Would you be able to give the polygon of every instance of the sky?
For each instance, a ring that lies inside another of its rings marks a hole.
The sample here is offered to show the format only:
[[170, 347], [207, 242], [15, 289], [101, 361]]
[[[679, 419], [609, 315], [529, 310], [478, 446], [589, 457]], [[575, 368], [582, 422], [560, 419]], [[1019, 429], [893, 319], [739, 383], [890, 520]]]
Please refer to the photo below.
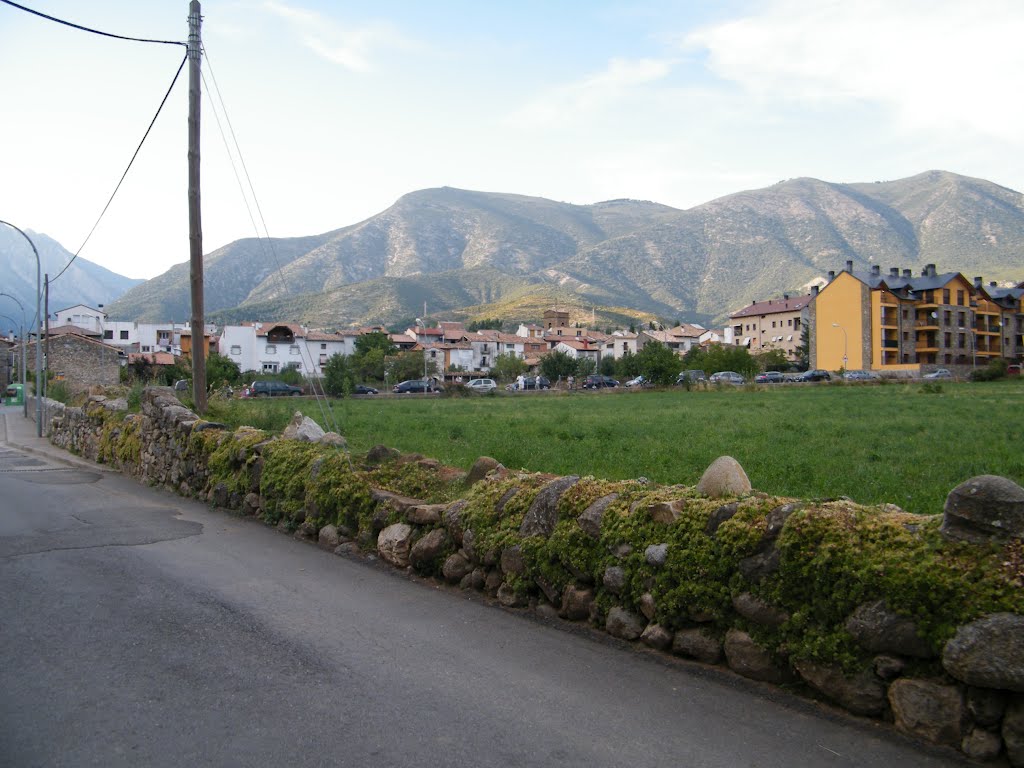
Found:
[[[441, 186], [538, 196], [578, 204], [628, 197], [688, 208], [727, 194], [805, 175], [837, 183], [893, 180], [940, 168], [1024, 191], [1024, 3], [1019, 0], [585, 0], [346, 2], [342, 0], [205, 0], [203, 14], [202, 193], [203, 251], [267, 232], [274, 237], [313, 235], [353, 224], [382, 211], [407, 192]], [[93, 234], [89, 236], [185, 56], [183, 47], [114, 40], [56, 24], [0, 2], [0, 219], [49, 235], [84, 258], [129, 277], [150, 278], [189, 258], [187, 187], [187, 65], [124, 182]], [[179, 41], [187, 39], [187, 0], [18, 0], [19, 4], [77, 24], [127, 36]]]

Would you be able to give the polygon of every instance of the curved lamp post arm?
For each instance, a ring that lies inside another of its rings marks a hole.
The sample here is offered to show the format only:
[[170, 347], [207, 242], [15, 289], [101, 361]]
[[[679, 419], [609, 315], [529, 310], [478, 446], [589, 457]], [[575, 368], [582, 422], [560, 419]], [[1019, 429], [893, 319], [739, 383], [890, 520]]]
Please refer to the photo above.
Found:
[[43, 436], [42, 413], [42, 403], [40, 395], [42, 388], [42, 367], [41, 344], [42, 330], [41, 299], [42, 295], [41, 264], [39, 254], [34, 243], [28, 235], [18, 227], [6, 221], [0, 220], [0, 224], [8, 226], [20, 233], [30, 245], [35, 256], [37, 268], [36, 314], [33, 323], [37, 330], [35, 362], [35, 383], [34, 390], [36, 406], [36, 429], [38, 438]]

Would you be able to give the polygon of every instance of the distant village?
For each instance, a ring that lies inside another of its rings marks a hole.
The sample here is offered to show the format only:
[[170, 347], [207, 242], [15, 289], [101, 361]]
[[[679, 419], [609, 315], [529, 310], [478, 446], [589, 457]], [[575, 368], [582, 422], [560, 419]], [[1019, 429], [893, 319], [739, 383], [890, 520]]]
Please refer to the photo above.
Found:
[[[204, 327], [202, 344], [235, 363], [242, 372], [275, 375], [290, 368], [307, 377], [321, 377], [332, 355], [353, 355], [357, 338], [366, 333], [386, 333], [397, 350], [421, 351], [433, 371], [487, 375], [500, 354], [520, 358], [528, 370], [536, 371], [543, 355], [556, 350], [576, 360], [589, 359], [597, 369], [603, 359], [636, 354], [648, 344], [659, 343], [681, 356], [696, 346], [742, 345], [753, 354], [779, 349], [790, 363], [829, 370], [859, 369], [884, 374], [921, 374], [938, 366], [966, 370], [999, 358], [1018, 363], [1024, 358], [1024, 283], [1001, 286], [954, 272], [939, 273], [931, 263], [917, 274], [908, 269], [871, 267], [868, 272], [854, 271], [852, 261], [806, 294], [757, 300], [730, 315], [729, 325], [712, 329], [696, 324], [607, 332], [571, 325], [568, 309], [548, 308], [536, 324], [520, 324], [515, 331], [469, 330], [460, 322], [419, 322], [397, 334], [378, 326], [329, 333], [286, 320]], [[193, 330], [189, 324], [110, 321], [101, 306], [95, 308], [79, 304], [53, 312], [47, 336], [47, 364], [55, 375], [80, 386], [117, 384], [121, 367], [141, 360], [153, 366], [169, 365], [193, 353]], [[0, 340], [0, 381], [8, 381], [18, 346], [13, 336]]]

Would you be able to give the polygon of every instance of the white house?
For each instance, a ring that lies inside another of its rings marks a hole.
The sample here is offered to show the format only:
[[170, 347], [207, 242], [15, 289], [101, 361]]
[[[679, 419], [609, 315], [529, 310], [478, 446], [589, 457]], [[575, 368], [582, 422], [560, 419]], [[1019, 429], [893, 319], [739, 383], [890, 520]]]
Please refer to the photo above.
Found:
[[309, 363], [310, 367], [307, 373], [313, 375], [322, 376], [324, 367], [330, 358], [335, 355], [349, 356], [355, 353], [355, 342], [360, 333], [352, 331], [330, 333], [311, 331], [305, 335], [305, 343], [307, 352], [306, 359]]
[[638, 350], [638, 333], [623, 331], [616, 331], [604, 340], [604, 346], [603, 357], [612, 357], [617, 360], [628, 354], [635, 354]]
[[101, 308], [95, 308], [82, 304], [77, 304], [57, 311], [53, 313], [55, 326], [68, 325], [73, 325], [91, 332], [102, 334], [107, 314]]
[[566, 354], [574, 360], [585, 359], [589, 359], [593, 361], [595, 366], [600, 362], [601, 356], [601, 351], [599, 346], [587, 340], [564, 339], [557, 342], [553, 348], [556, 351], [560, 351]]
[[481, 330], [473, 334], [466, 334], [463, 339], [471, 345], [473, 356], [471, 370], [476, 371], [489, 371], [498, 355], [513, 355], [521, 359], [525, 358], [524, 349], [525, 338], [519, 335], [504, 333], [494, 330]]

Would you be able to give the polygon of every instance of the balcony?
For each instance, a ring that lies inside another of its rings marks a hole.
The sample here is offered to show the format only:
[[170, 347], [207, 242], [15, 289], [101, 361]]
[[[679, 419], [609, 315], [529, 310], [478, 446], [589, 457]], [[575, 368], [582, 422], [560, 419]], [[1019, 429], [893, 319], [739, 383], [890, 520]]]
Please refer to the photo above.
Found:
[[926, 329], [937, 330], [939, 327], [938, 320], [934, 318], [929, 318], [925, 319], [919, 319], [914, 322], [914, 327], [918, 329]]
[[915, 345], [915, 351], [918, 353], [931, 353], [938, 352], [939, 348], [936, 344], [935, 340], [926, 340], [920, 341]]
[[899, 340], [882, 340], [881, 345], [882, 349], [899, 349]]

